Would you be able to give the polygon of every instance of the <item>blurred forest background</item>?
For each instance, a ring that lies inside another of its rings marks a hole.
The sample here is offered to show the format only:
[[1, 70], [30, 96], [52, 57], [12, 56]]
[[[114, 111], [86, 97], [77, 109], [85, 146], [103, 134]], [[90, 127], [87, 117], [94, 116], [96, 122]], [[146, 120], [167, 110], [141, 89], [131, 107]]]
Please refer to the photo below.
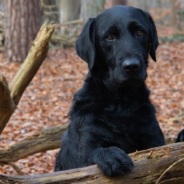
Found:
[[[46, 128], [69, 123], [68, 114], [74, 93], [82, 86], [86, 74], [88, 70], [86, 63], [77, 56], [74, 49], [75, 41], [80, 33], [82, 28], [89, 17], [94, 17], [105, 9], [118, 4], [122, 4], [137, 7], [149, 12], [155, 21], [159, 37], [160, 45], [157, 50], [157, 62], [155, 63], [150, 59], [148, 74], [147, 84], [151, 91], [151, 99], [156, 107], [158, 121], [167, 140], [175, 138], [180, 130], [184, 128], [184, 0], [84, 0], [0, 0], [0, 67], [1, 75], [5, 75], [9, 82], [18, 70], [21, 64], [24, 60], [29, 50], [31, 43], [43, 22], [55, 22], [57, 25], [50, 42], [50, 50], [46, 59], [31, 83], [25, 92], [18, 106], [0, 137], [0, 149], [3, 149], [11, 145], [32, 135], [36, 132]], [[54, 164], [58, 149], [35, 154], [19, 160], [15, 163], [20, 170], [25, 174], [33, 174], [53, 172]], [[16, 170], [10, 164], [0, 163], [0, 173], [7, 174], [17, 174]]]

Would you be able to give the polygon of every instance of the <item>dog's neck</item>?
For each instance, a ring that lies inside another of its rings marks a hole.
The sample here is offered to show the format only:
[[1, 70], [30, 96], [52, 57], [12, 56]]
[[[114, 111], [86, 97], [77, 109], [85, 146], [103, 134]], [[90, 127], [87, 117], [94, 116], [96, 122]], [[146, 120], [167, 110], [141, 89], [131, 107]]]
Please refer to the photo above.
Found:
[[[150, 92], [149, 91], [147, 88], [145, 83], [144, 82], [139, 85], [137, 86], [128, 86], [130, 85], [124, 86], [109, 86], [109, 84], [105, 83], [103, 83], [106, 89], [107, 87], [108, 91], [107, 90], [103, 90], [103, 92], [105, 92], [107, 96], [110, 96], [112, 98], [119, 99], [123, 99], [127, 101], [129, 101], [130, 98], [131, 102], [134, 98], [136, 101], [136, 98], [142, 98], [142, 96], [146, 99], [150, 98], [149, 97]], [[136, 95], [139, 94], [141, 95]]]
[[[147, 87], [145, 83], [146, 82], [143, 82], [136, 86], [129, 85], [121, 86], [116, 85], [111, 81], [106, 78], [101, 77], [92, 75], [89, 72], [86, 79], [86, 82], [89, 83], [91, 89], [92, 88], [96, 90], [94, 91], [99, 91], [98, 95], [99, 94], [103, 94], [104, 99], [105, 98], [120, 99], [126, 99], [126, 100], [130, 99], [141, 98], [148, 99], [150, 94], [150, 92]], [[93, 87], [91, 86], [92, 84], [93, 86]], [[136, 95], [139, 94], [141, 95]]]

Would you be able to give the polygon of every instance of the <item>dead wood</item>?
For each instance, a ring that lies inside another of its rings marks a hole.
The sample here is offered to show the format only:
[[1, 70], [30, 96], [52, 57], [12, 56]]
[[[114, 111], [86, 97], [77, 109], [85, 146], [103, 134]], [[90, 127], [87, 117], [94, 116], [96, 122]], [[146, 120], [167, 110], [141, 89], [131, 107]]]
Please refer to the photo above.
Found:
[[12, 98], [11, 99], [10, 91], [8, 85], [8, 84], [5, 77], [3, 76], [1, 76], [0, 83], [0, 97], [1, 95], [0, 102], [0, 118], [1, 116], [0, 121], [0, 135], [1, 133], [5, 127], [10, 118], [16, 107], [16, 106]]
[[48, 27], [45, 23], [41, 28], [35, 40], [32, 44], [32, 46], [29, 52], [27, 57], [19, 70], [14, 77], [9, 86], [9, 89], [7, 83], [5, 79], [5, 77], [2, 77], [0, 81], [0, 95], [3, 95], [3, 98], [0, 98], [0, 135], [8, 122], [10, 120], [9, 119], [16, 108], [24, 91], [31, 81], [41, 65], [45, 58], [47, 54], [49, 48], [49, 44], [50, 38], [54, 30], [55, 26], [56, 25], [48, 25]]
[[[59, 148], [61, 143], [61, 139], [65, 130], [67, 129], [68, 125], [67, 123], [66, 125], [62, 125], [49, 128], [43, 130], [35, 133], [35, 134], [16, 143], [6, 148], [0, 149], [0, 162], [14, 162], [18, 161], [18, 160], [31, 155], [37, 153], [45, 151]], [[169, 138], [165, 140], [168, 141], [166, 142], [173, 143], [174, 141], [174, 139]]]
[[[184, 143], [178, 143], [176, 144], [172, 144], [160, 147], [153, 148], [146, 150], [140, 151], [130, 154], [130, 155], [134, 162], [135, 166], [131, 172], [127, 173], [123, 176], [109, 177], [104, 176], [99, 169], [97, 165], [90, 166], [88, 167], [70, 170], [53, 173], [37, 175], [33, 176], [18, 176], [4, 175], [0, 175], [0, 182], [10, 184], [20, 183], [27, 184], [73, 184], [71, 183], [80, 184], [98, 184], [96, 183], [105, 184], [123, 184], [121, 183], [130, 184], [155, 184], [155, 183], [161, 175], [162, 177], [158, 184], [184, 184], [184, 161], [179, 162], [178, 160], [184, 157]], [[167, 170], [163, 176], [163, 172]], [[170, 166], [173, 164], [172, 168]]]
[[46, 129], [36, 133], [32, 136], [16, 143], [7, 148], [1, 149], [0, 150], [0, 162], [14, 162], [25, 157], [36, 153], [54, 149], [59, 148], [61, 143], [61, 138], [68, 125], [60, 125], [62, 126], [58, 126]]

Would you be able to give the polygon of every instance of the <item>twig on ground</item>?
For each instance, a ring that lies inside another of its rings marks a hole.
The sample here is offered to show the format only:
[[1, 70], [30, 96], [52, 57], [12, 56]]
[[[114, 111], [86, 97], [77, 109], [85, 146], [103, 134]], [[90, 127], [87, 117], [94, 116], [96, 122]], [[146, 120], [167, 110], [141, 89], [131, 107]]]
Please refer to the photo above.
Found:
[[24, 175], [24, 174], [17, 165], [13, 162], [2, 162], [2, 164], [10, 165], [19, 175]]

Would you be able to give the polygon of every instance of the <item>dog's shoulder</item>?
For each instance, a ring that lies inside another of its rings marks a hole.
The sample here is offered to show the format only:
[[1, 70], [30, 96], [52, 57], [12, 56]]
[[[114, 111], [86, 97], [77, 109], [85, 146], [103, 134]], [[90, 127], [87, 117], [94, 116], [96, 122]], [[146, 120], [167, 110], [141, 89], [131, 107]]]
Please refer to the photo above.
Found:
[[101, 81], [95, 77], [91, 76], [90, 71], [87, 75], [87, 76], [81, 89], [79, 89], [75, 94], [72, 103], [69, 115], [70, 115], [70, 119], [72, 118], [80, 117], [84, 115], [86, 116], [88, 114], [98, 110], [99, 106], [99, 104], [102, 104], [103, 99], [102, 88], [101, 90], [102, 85], [100, 85]]
[[102, 84], [101, 86], [102, 81], [97, 77], [92, 76], [89, 71], [89, 73], [88, 73], [82, 88], [77, 91], [74, 96], [73, 101], [82, 102], [96, 102], [100, 100], [101, 98], [102, 100]]

